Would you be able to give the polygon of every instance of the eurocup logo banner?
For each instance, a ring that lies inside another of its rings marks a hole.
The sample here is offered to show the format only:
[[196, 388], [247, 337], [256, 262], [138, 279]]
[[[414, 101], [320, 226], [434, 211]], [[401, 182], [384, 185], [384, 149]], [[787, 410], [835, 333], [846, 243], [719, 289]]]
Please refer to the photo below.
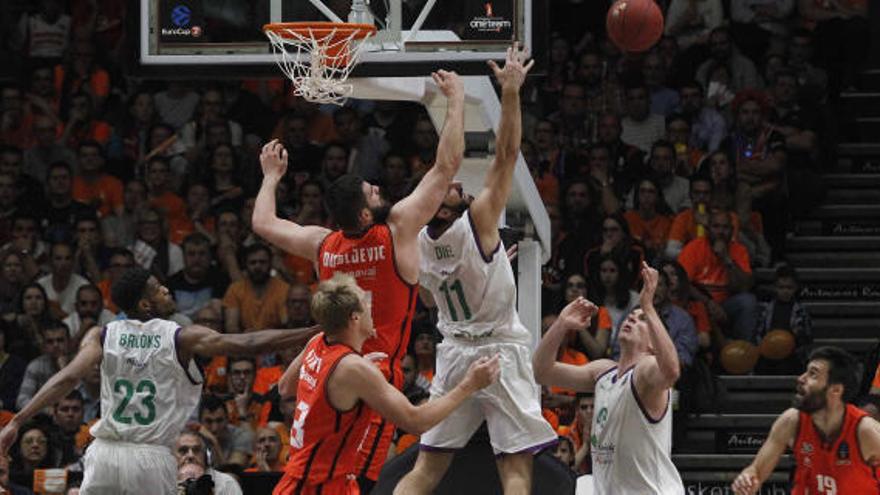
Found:
[[201, 0], [160, 0], [159, 18], [160, 40], [164, 42], [181, 43], [203, 42], [202, 38], [204, 25]]
[[465, 0], [465, 26], [463, 40], [510, 41], [514, 39], [516, 13], [514, 0]]

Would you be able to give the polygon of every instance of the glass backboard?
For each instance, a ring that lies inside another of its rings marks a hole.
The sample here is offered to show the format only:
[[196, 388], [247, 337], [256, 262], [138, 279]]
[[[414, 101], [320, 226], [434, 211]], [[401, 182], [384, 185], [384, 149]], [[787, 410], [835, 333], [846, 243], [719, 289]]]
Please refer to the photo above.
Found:
[[[539, 53], [545, 45], [546, 0], [368, 0], [369, 14], [378, 31], [362, 56], [353, 76], [424, 75], [438, 68], [454, 69], [463, 74], [486, 74], [485, 60], [504, 59], [505, 49], [515, 41]], [[347, 21], [351, 12], [351, 0], [145, 0], [140, 3], [140, 59], [144, 70], [170, 74], [179, 66], [202, 66], [204, 76], [250, 74], [269, 75], [275, 66], [272, 48], [262, 31], [262, 26], [268, 22]]]

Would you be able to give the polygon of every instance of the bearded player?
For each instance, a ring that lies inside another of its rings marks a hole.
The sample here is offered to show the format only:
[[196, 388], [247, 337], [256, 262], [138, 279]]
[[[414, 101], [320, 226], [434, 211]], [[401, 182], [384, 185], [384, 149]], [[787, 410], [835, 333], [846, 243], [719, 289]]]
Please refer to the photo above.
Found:
[[[444, 200], [450, 184], [460, 167], [464, 151], [464, 90], [460, 78], [453, 72], [439, 71], [432, 75], [435, 83], [447, 99], [447, 114], [440, 137], [434, 166], [428, 171], [411, 194], [391, 207], [380, 196], [378, 187], [370, 184], [358, 176], [345, 175], [336, 180], [328, 190], [326, 196], [331, 215], [341, 227], [335, 232], [320, 226], [304, 226], [276, 217], [275, 191], [287, 168], [287, 152], [279, 142], [273, 141], [264, 146], [260, 158], [264, 176], [253, 213], [253, 230], [257, 234], [285, 251], [316, 263], [320, 280], [325, 280], [340, 272], [351, 274], [370, 299], [377, 335], [364, 344], [364, 353], [382, 352], [388, 356], [379, 366], [389, 383], [400, 389], [404, 381], [400, 363], [406, 351], [416, 301], [419, 270], [418, 233], [429, 222]], [[395, 426], [375, 413], [369, 432], [361, 444], [359, 476], [364, 491], [369, 492], [386, 458]]]
[[850, 403], [858, 389], [858, 382], [855, 358], [844, 350], [828, 346], [816, 349], [810, 354], [806, 370], [798, 379], [792, 408], [785, 411], [774, 423], [767, 438], [752, 463], [741, 472], [731, 486], [737, 495], [752, 495], [758, 493], [762, 484], [774, 470], [782, 454], [790, 448], [797, 462], [791, 495], [819, 494], [824, 495], [856, 494], [861, 495], [880, 494], [880, 424]]
[[419, 237], [421, 253], [421, 284], [439, 309], [439, 329], [445, 340], [438, 345], [436, 371], [431, 388], [431, 402], [446, 396], [458, 383], [471, 363], [492, 355], [501, 355], [503, 371], [499, 382], [478, 393], [450, 416], [421, 437], [419, 454], [414, 469], [399, 482], [394, 494], [427, 494], [432, 492], [447, 471], [456, 450], [463, 448], [480, 425], [486, 421], [505, 494], [528, 494], [532, 486], [532, 463], [534, 453], [556, 441], [557, 435], [541, 414], [540, 393], [531, 368], [531, 334], [520, 321], [516, 311], [516, 287], [513, 272], [499, 236], [498, 223], [510, 192], [521, 139], [520, 89], [533, 62], [526, 63], [527, 54], [515, 47], [509, 49], [503, 69], [490, 62], [501, 89], [502, 106], [495, 161], [487, 174], [483, 189], [476, 199], [464, 196], [460, 188], [451, 188], [443, 205]]

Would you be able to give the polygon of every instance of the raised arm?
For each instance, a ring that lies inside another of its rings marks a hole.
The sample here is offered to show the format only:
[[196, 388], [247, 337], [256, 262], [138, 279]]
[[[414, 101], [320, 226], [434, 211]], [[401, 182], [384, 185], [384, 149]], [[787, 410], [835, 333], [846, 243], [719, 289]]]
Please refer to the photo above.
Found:
[[255, 355], [299, 344], [311, 337], [319, 330], [317, 326], [295, 329], [266, 330], [235, 334], [224, 334], [200, 325], [191, 325], [183, 328], [179, 335], [178, 346], [178, 352], [182, 361], [187, 363], [193, 354], [204, 356], [225, 355]]
[[648, 325], [649, 342], [654, 354], [651, 359], [645, 360], [639, 364], [636, 370], [637, 375], [636, 382], [637, 390], [648, 403], [653, 402], [652, 397], [665, 405], [666, 391], [675, 384], [680, 374], [680, 364], [677, 351], [669, 333], [656, 310], [653, 301], [658, 281], [658, 272], [643, 262], [641, 274], [643, 281], [643, 286], [640, 296], [640, 303], [642, 311]]
[[500, 241], [498, 230], [498, 219], [505, 206], [509, 196], [522, 138], [522, 122], [519, 91], [529, 70], [534, 64], [533, 60], [526, 63], [528, 53], [516, 44], [508, 49], [504, 67], [500, 69], [494, 61], [487, 61], [501, 87], [501, 118], [498, 131], [495, 159], [487, 174], [483, 188], [470, 207], [470, 213], [478, 232], [482, 253], [492, 253]]
[[257, 235], [287, 252], [312, 261], [316, 261], [318, 250], [323, 240], [330, 232], [327, 228], [316, 226], [302, 226], [291, 221], [278, 218], [276, 210], [276, 189], [279, 182], [283, 177], [287, 169], [288, 161], [288, 155], [282, 144], [276, 139], [271, 141], [264, 146], [260, 155], [260, 160], [263, 173], [263, 180], [256, 199], [252, 219], [252, 228]]
[[[442, 396], [414, 407], [405, 396], [385, 379], [376, 366], [360, 356], [352, 355], [342, 359], [330, 380], [329, 394], [332, 401], [340, 396], [360, 399], [394, 424], [411, 433], [420, 434], [431, 428], [447, 416], [472, 394], [496, 381], [500, 370], [498, 357], [480, 359], [472, 364], [466, 375], [458, 385]], [[336, 393], [340, 388], [344, 389], [343, 393]]]
[[733, 482], [732, 489], [736, 495], [753, 495], [759, 492], [761, 485], [774, 470], [780, 458], [787, 448], [793, 443], [798, 425], [798, 410], [791, 408], [783, 413], [773, 424], [770, 433], [751, 464], [742, 471]]
[[79, 351], [70, 363], [51, 377], [28, 403], [13, 418], [0, 433], [0, 454], [5, 456], [9, 448], [14, 442], [19, 428], [37, 413], [56, 403], [72, 391], [92, 368], [101, 361], [103, 355], [101, 343], [101, 327], [91, 327], [80, 345]]
[[554, 323], [543, 337], [533, 356], [533, 365], [536, 381], [542, 385], [555, 386], [577, 391], [592, 391], [595, 385], [596, 379], [603, 373], [615, 365], [614, 361], [603, 359], [592, 361], [588, 365], [578, 366], [557, 362], [556, 357], [560, 346], [570, 331], [587, 326], [591, 318], [597, 311], [596, 306], [585, 298], [579, 297], [564, 308]]
[[456, 73], [442, 70], [432, 74], [433, 79], [447, 99], [447, 109], [445, 121], [440, 136], [434, 165], [425, 175], [411, 194], [394, 205], [389, 215], [388, 222], [395, 233], [404, 240], [409, 239], [414, 243], [419, 230], [430, 221], [441, 205], [449, 189], [449, 185], [459, 170], [464, 155], [464, 91], [462, 81]]

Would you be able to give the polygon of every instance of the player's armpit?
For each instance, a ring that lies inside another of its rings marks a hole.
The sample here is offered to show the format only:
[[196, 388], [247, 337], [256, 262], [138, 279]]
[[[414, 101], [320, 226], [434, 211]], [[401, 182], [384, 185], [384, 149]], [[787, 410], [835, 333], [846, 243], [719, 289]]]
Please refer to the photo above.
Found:
[[862, 457], [869, 466], [876, 467], [880, 467], [880, 423], [870, 417], [866, 417], [860, 420], [857, 431], [858, 439]]

